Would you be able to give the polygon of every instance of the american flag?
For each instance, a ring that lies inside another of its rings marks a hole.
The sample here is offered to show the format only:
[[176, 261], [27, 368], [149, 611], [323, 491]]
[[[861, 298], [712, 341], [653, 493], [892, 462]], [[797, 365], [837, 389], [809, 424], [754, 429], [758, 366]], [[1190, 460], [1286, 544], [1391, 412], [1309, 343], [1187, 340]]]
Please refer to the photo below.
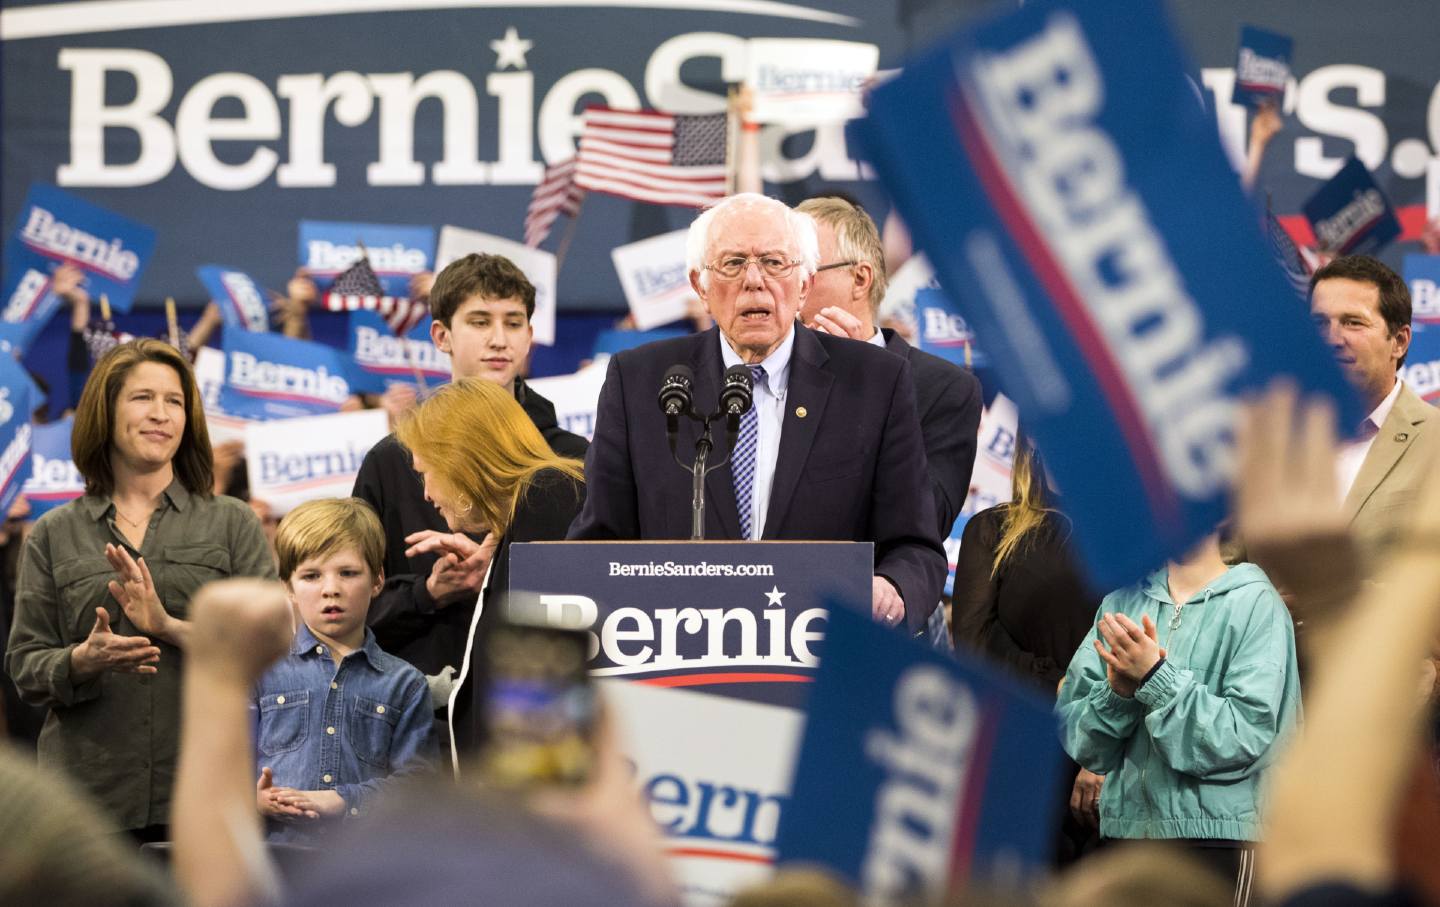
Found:
[[425, 303], [402, 297], [387, 296], [367, 258], [363, 256], [338, 276], [325, 296], [326, 308], [331, 311], [372, 310], [379, 314], [396, 334], [402, 336], [414, 328], [428, 313], [428, 307]]
[[549, 234], [556, 219], [562, 213], [573, 218], [578, 215], [585, 192], [574, 183], [575, 158], [571, 157], [547, 168], [542, 179], [532, 195], [525, 221], [525, 244], [537, 248]]
[[1266, 210], [1264, 226], [1272, 255], [1280, 265], [1287, 279], [1300, 296], [1308, 299], [1309, 291], [1309, 275], [1314, 269], [1306, 259], [1300, 249], [1274, 215]]
[[654, 204], [706, 207], [720, 201], [727, 193], [726, 141], [727, 117], [724, 113], [702, 116], [665, 114], [655, 111], [626, 111], [593, 106], [584, 112], [581, 139], [576, 160], [575, 183], [581, 188]]

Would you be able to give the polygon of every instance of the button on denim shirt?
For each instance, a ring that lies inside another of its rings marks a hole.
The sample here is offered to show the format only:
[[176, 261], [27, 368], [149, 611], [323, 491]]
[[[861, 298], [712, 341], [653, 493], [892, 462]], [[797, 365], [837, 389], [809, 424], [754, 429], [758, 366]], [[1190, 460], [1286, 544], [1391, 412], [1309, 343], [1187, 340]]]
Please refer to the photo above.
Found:
[[[427, 683], [415, 667], [381, 650], [368, 627], [363, 645], [335, 665], [330, 650], [302, 622], [288, 655], [270, 668], [257, 685], [254, 706], [258, 709], [257, 766], [272, 768], [274, 786], [303, 790], [334, 790], [345, 800], [345, 819], [363, 816], [387, 777], [432, 771], [438, 756], [433, 730], [433, 715]], [[269, 840], [287, 842], [311, 840], [324, 830], [313, 822], [269, 822]]]

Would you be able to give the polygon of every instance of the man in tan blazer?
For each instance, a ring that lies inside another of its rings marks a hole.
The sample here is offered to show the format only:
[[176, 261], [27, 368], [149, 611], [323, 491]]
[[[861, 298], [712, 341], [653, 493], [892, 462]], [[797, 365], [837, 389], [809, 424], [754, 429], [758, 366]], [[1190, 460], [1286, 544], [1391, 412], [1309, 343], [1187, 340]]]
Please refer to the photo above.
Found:
[[1316, 272], [1311, 279], [1311, 312], [1314, 320], [1369, 411], [1356, 439], [1341, 446], [1337, 465], [1340, 487], [1351, 529], [1368, 561], [1367, 574], [1393, 541], [1421, 484], [1433, 473], [1440, 442], [1440, 414], [1397, 378], [1411, 339], [1411, 298], [1403, 279], [1379, 260], [1368, 256], [1339, 257]]

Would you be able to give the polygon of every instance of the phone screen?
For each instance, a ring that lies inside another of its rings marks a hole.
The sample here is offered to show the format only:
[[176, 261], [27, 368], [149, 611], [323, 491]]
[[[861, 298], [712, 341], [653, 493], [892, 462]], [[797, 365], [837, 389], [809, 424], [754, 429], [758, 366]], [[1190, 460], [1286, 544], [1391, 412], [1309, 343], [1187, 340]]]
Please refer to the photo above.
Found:
[[582, 631], [509, 623], [495, 627], [486, 641], [490, 675], [484, 703], [490, 732], [481, 760], [486, 779], [501, 786], [572, 785], [583, 783], [589, 776], [593, 759], [593, 737], [596, 703], [586, 664], [588, 640]]

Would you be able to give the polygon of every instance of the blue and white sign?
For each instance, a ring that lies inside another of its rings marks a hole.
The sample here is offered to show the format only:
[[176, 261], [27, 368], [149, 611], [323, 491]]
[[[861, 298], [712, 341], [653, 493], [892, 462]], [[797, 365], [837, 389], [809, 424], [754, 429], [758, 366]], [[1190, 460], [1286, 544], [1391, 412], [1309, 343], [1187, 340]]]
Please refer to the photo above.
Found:
[[195, 271], [212, 299], [220, 307], [225, 327], [254, 332], [266, 332], [269, 328], [269, 308], [260, 283], [247, 273], [218, 265], [204, 265]]
[[653, 342], [685, 336], [691, 332], [687, 329], [682, 327], [666, 327], [647, 330], [608, 329], [601, 331], [597, 334], [592, 350], [592, 356], [612, 355]]
[[1292, 39], [1284, 35], [1247, 25], [1241, 29], [1232, 102], [1254, 109], [1263, 102], [1279, 107], [1291, 75]]
[[52, 291], [52, 279], [49, 272], [28, 267], [13, 269], [9, 272], [5, 289], [0, 295], [3, 300], [3, 308], [0, 312], [0, 321], [19, 328], [13, 335], [13, 344], [23, 349], [28, 349], [34, 338], [47, 324], [62, 300]]
[[226, 330], [224, 337], [225, 373], [219, 401], [220, 411], [231, 416], [255, 420], [284, 419], [307, 415], [338, 412], [351, 393], [349, 359], [343, 352], [325, 345], [267, 333], [261, 334]]
[[428, 318], [403, 337], [397, 337], [383, 318], [371, 311], [357, 310], [348, 314], [348, 349], [353, 360], [352, 387], [356, 392], [383, 393], [390, 384], [398, 383], [434, 385], [449, 382], [451, 375], [451, 359], [434, 345], [430, 332], [431, 322]]
[[1341, 255], [1372, 253], [1399, 237], [1401, 226], [1392, 206], [1366, 166], [1357, 157], [1352, 157], [1331, 180], [1322, 186], [1303, 206], [1303, 211], [1311, 225], [1320, 248]]
[[436, 244], [436, 231], [430, 226], [311, 221], [306, 219], [299, 224], [299, 261], [322, 291], [365, 254], [387, 295], [401, 297], [409, 297], [409, 280], [417, 273], [434, 270], [433, 266]]
[[632, 243], [618, 246], [612, 250], [611, 256], [637, 330], [644, 331], [686, 318], [695, 295], [690, 285], [685, 259], [688, 230], [678, 230]]
[[389, 432], [388, 417], [382, 409], [351, 412], [249, 423], [245, 430], [245, 452], [251, 498], [266, 501], [274, 515], [283, 515], [303, 502], [319, 498], [349, 495], [361, 464], [368, 450]]
[[68, 417], [52, 423], [34, 426], [33, 431], [30, 476], [23, 486], [23, 493], [30, 505], [32, 519], [38, 519], [41, 515], [83, 495], [86, 482], [74, 464], [71, 451], [71, 437], [73, 417]]
[[1048, 863], [1063, 760], [1051, 705], [992, 669], [962, 654], [959, 661], [899, 636], [844, 608], [834, 608], [814, 688], [788, 806], [781, 817], [776, 861], [819, 864], [838, 872], [856, 886], [864, 903], [892, 904], [963, 887], [968, 880], [1041, 871]]
[[1412, 304], [1412, 337], [1405, 364], [1400, 368], [1400, 377], [1428, 402], [1440, 406], [1440, 255], [1409, 254], [1404, 258], [1404, 278], [1411, 292]]
[[48, 185], [36, 184], [30, 188], [14, 234], [5, 247], [5, 272], [32, 270], [49, 275], [60, 264], [70, 263], [85, 271], [88, 291], [94, 300], [105, 294], [113, 311], [129, 312], [143, 272], [155, 245], [155, 232], [150, 228]]
[[30, 394], [32, 383], [28, 374], [12, 355], [0, 355], [0, 520], [8, 511], [30, 475], [32, 435]]
[[915, 306], [920, 349], [966, 368], [983, 368], [989, 363], [976, 347], [973, 332], [958, 308], [943, 291], [937, 288], [920, 288], [915, 295]]
[[1136, 578], [1211, 530], [1222, 517], [1235, 462], [1235, 422], [1243, 395], [1282, 374], [1294, 377], [1304, 390], [1341, 400], [1342, 424], [1357, 424], [1361, 414], [1347, 385], [1301, 309], [1274, 303], [1294, 295], [1272, 258], [1208, 120], [1182, 77], [1181, 55], [1159, 5], [1099, 0], [1070, 6], [1039, 1], [965, 31], [873, 92], [870, 117], [851, 125], [945, 288], [991, 355], [1001, 388], [1023, 413], [1067, 500], [1082, 553], [1097, 586], [1114, 587]]
[[749, 40], [745, 83], [752, 91], [751, 122], [776, 123], [792, 128], [800, 125], [843, 121], [863, 114], [862, 92], [875, 73], [879, 62], [879, 48], [873, 44], [849, 41], [774, 39], [761, 38]]

